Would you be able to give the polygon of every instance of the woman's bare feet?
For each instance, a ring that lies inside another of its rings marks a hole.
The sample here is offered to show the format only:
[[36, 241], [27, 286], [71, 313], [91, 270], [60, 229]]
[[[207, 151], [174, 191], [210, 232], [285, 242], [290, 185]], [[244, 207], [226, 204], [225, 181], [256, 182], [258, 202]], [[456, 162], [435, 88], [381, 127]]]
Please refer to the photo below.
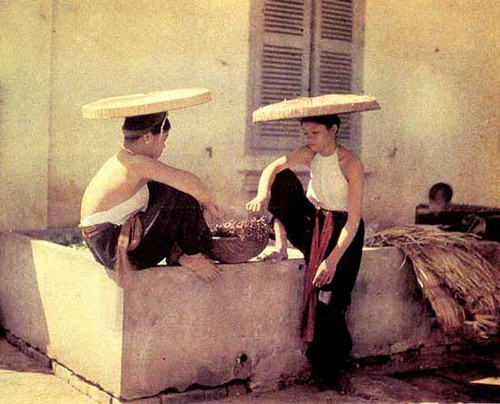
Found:
[[191, 255], [182, 254], [179, 258], [179, 264], [187, 268], [200, 278], [208, 282], [212, 282], [220, 278], [221, 278], [222, 274], [221, 270], [201, 253], [197, 254]]
[[287, 259], [288, 257], [286, 249], [284, 251], [280, 250], [281, 251], [273, 250], [269, 252], [261, 253], [256, 259], [257, 261], [272, 262], [277, 262], [282, 261]]

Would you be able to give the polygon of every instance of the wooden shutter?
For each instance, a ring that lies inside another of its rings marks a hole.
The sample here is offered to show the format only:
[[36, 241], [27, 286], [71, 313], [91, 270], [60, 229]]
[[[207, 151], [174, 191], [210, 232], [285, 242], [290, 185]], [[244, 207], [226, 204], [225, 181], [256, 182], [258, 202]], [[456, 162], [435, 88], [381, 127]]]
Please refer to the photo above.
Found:
[[[252, 28], [254, 56], [255, 61], [251, 64], [254, 90], [253, 105], [252, 111], [259, 107], [284, 100], [308, 95], [310, 80], [309, 74], [310, 60], [311, 21], [312, 9], [310, 0], [260, 0], [256, 11], [257, 16], [251, 20], [261, 24]], [[298, 122], [289, 120], [258, 123], [252, 125], [250, 148], [254, 151], [266, 151], [275, 152], [288, 151], [300, 146], [303, 142]]]
[[[359, 75], [356, 70], [359, 64], [358, 43], [356, 30], [360, 19], [354, 15], [360, 11], [360, 0], [316, 0], [313, 18], [311, 82], [311, 95], [320, 95], [330, 93], [354, 93], [359, 92], [360, 86], [357, 79]], [[349, 146], [352, 138], [357, 137], [354, 133], [357, 129], [358, 124], [356, 115], [344, 114], [340, 116], [342, 123], [338, 141]], [[350, 145], [356, 148], [355, 144]]]

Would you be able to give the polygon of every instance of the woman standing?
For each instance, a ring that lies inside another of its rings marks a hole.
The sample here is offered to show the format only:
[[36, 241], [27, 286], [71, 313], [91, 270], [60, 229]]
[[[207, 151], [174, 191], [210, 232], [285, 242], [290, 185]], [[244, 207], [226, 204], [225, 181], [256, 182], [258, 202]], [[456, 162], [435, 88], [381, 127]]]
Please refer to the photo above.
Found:
[[[272, 216], [276, 240], [274, 251], [262, 259], [279, 260], [287, 258], [286, 250], [287, 239], [304, 254], [307, 265], [304, 290], [304, 312], [302, 326], [302, 337], [308, 347], [306, 354], [312, 366], [312, 377], [321, 387], [334, 388], [344, 395], [350, 391], [350, 383], [344, 371], [346, 363], [352, 348], [352, 340], [346, 324], [345, 315], [360, 265], [364, 235], [364, 224], [362, 219], [363, 167], [361, 161], [350, 151], [336, 143], [341, 121], [337, 115], [306, 116], [300, 120], [306, 146], [274, 161], [263, 170], [259, 183], [257, 196], [245, 205], [249, 212], [258, 212], [267, 207]], [[303, 164], [309, 168], [311, 176], [306, 195], [299, 180], [290, 169]]]

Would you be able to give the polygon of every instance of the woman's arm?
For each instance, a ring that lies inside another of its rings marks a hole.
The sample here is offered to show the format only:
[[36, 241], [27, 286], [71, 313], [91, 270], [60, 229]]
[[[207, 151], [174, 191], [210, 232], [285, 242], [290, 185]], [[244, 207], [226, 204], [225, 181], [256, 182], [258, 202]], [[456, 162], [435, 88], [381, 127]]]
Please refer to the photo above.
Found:
[[277, 174], [285, 169], [300, 165], [309, 165], [314, 154], [309, 148], [305, 147], [295, 151], [286, 156], [283, 156], [275, 160], [263, 169], [259, 180], [257, 196], [246, 204], [246, 210], [253, 212], [258, 212], [265, 208], [269, 199], [271, 186]]
[[206, 206], [214, 204], [212, 195], [206, 186], [196, 175], [184, 170], [178, 169], [146, 156], [140, 155], [134, 155], [128, 161], [127, 166], [135, 173], [147, 180], [153, 180], [173, 187], [192, 196], [199, 201], [199, 203]]
[[318, 269], [313, 284], [318, 287], [331, 282], [335, 273], [338, 263], [356, 235], [362, 215], [363, 184], [364, 174], [363, 166], [360, 160], [352, 154], [348, 154], [348, 163], [343, 171], [348, 183], [348, 215], [346, 223], [340, 233], [337, 244], [333, 250]]

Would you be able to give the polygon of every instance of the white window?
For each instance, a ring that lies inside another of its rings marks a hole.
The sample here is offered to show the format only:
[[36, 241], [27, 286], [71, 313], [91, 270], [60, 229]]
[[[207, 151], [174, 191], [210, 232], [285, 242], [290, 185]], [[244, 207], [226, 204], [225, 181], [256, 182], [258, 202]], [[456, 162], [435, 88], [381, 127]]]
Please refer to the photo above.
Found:
[[[251, 124], [251, 112], [261, 106], [301, 96], [311, 96], [332, 93], [361, 93], [361, 78], [364, 8], [364, 0], [252, 0], [250, 103], [249, 122], [246, 143], [248, 154], [273, 153], [285, 152], [300, 146], [303, 142], [298, 122], [290, 120]], [[340, 142], [356, 150], [359, 146], [358, 121], [357, 116], [341, 115]]]

